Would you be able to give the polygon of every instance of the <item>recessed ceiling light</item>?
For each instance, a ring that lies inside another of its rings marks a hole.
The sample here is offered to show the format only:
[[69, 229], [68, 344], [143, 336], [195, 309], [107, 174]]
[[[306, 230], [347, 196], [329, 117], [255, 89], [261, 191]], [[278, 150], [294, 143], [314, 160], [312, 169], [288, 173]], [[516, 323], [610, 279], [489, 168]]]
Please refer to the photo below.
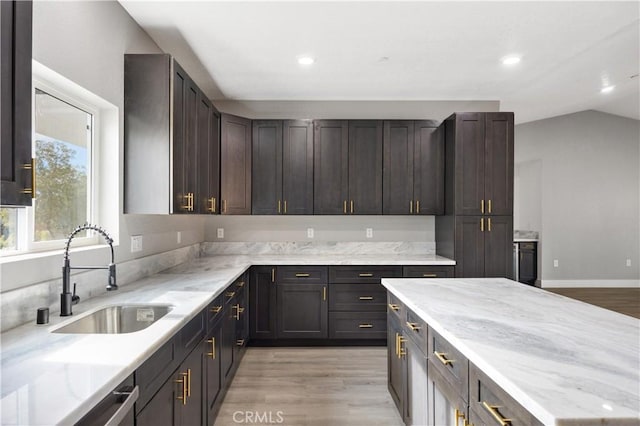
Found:
[[315, 61], [316, 60], [312, 57], [308, 56], [302, 56], [298, 58], [298, 63], [301, 65], [310, 65], [314, 63]]
[[615, 86], [614, 85], [610, 85], [610, 86], [603, 87], [601, 90], [601, 93], [609, 93], [614, 90]]
[[502, 60], [503, 65], [513, 65], [518, 64], [521, 60], [521, 56], [511, 55], [510, 56], [504, 57]]

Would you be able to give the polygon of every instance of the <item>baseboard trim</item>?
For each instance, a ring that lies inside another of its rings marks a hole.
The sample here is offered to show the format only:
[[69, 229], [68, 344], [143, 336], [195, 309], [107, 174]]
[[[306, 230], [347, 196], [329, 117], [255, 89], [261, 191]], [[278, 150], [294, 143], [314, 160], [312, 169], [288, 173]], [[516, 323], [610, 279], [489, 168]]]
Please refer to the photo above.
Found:
[[591, 280], [587, 279], [579, 280], [541, 280], [540, 283], [542, 288], [640, 288], [640, 279], [617, 279], [609, 280], [595, 279]]

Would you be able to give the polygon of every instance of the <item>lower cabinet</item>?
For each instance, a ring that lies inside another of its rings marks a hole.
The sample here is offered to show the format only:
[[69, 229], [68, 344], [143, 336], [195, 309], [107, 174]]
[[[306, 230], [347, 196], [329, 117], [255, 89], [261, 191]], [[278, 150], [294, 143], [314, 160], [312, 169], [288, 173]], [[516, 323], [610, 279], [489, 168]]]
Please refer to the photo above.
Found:
[[404, 361], [401, 346], [404, 338], [402, 332], [399, 321], [395, 315], [389, 314], [387, 320], [387, 358], [388, 388], [390, 394], [398, 410], [405, 421], [407, 417], [404, 409], [406, 365]]
[[249, 296], [250, 300], [249, 305], [250, 313], [249, 317], [250, 327], [250, 338], [258, 340], [263, 339], [272, 339], [276, 338], [276, 290], [275, 275], [276, 271], [275, 267], [267, 267], [261, 266], [251, 268], [250, 279]]
[[216, 415], [221, 403], [222, 378], [221, 369], [221, 345], [222, 329], [221, 320], [215, 323], [207, 335], [207, 339], [203, 342], [204, 348], [203, 352], [206, 358], [205, 367], [205, 384], [204, 384], [206, 396], [205, 407], [206, 418], [211, 420], [206, 424], [211, 424]]
[[277, 337], [285, 339], [327, 339], [328, 333], [327, 284], [318, 284], [302, 282], [298, 284], [277, 284]]

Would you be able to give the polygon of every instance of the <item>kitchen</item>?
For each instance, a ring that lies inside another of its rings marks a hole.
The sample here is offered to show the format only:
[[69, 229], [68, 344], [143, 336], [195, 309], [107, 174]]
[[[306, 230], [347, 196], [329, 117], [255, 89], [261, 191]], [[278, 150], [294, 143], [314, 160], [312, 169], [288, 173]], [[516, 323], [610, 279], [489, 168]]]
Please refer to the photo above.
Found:
[[[618, 96], [607, 111], [606, 100], [600, 101], [599, 86], [592, 95], [601, 103], [588, 104], [589, 111], [558, 109], [549, 101], [550, 114], [526, 117], [523, 106], [490, 100], [458, 101], [431, 101], [402, 96], [405, 101], [385, 100], [367, 101], [363, 94], [339, 101], [309, 100], [311, 95], [246, 97], [239, 101], [214, 99], [215, 106], [223, 112], [255, 118], [276, 119], [316, 118], [321, 119], [444, 119], [455, 111], [515, 111], [516, 123], [515, 153], [514, 228], [540, 231], [539, 280], [556, 287], [572, 287], [603, 282], [615, 288], [638, 285], [638, 120], [627, 118], [616, 109], [637, 99], [637, 79], [626, 77], [610, 95]], [[143, 30], [117, 2], [34, 3], [33, 58], [42, 65], [103, 99], [103, 123], [115, 115], [117, 142], [101, 147], [101, 158], [109, 178], [100, 182], [105, 211], [94, 220], [111, 232], [116, 242], [116, 261], [121, 289], [150, 275], [198, 256], [202, 245], [223, 254], [252, 254], [246, 243], [257, 253], [264, 249], [260, 241], [281, 252], [319, 246], [318, 250], [340, 248], [342, 256], [365, 255], [367, 247], [372, 247], [373, 254], [401, 253], [436, 254], [436, 216], [228, 216], [124, 214], [124, 130], [122, 126], [124, 119], [124, 53], [171, 53], [206, 92], [215, 93], [215, 79], [198, 63], [180, 32], [157, 23]], [[36, 308], [50, 305], [52, 322], [59, 307], [61, 252], [2, 258], [2, 330], [35, 321]], [[81, 302], [73, 308], [80, 313], [92, 295], [104, 292], [103, 270], [75, 276]], [[72, 250], [72, 262], [77, 265], [106, 265], [107, 248]], [[626, 16], [629, 24], [618, 34], [623, 41], [637, 34], [637, 10], [605, 14], [611, 8], [599, 4], [605, 17]], [[603, 42], [595, 55], [619, 64], [629, 60], [637, 73], [637, 55], [614, 56], [618, 51]], [[533, 84], [524, 100], [549, 97], [554, 93], [538, 92]], [[131, 253], [130, 244], [131, 236], [142, 236], [142, 251]], [[252, 5], [256, 15], [266, 14], [270, 4]], [[619, 143], [616, 150], [609, 147], [611, 134]], [[622, 97], [625, 84], [631, 87], [630, 96]], [[428, 99], [451, 99], [446, 93]], [[366, 228], [372, 229], [372, 238], [366, 238]], [[245, 68], [261, 68], [249, 61]], [[213, 50], [226, 52], [224, 44]], [[224, 28], [224, 17], [215, 22]], [[576, 70], [563, 67], [564, 74]], [[311, 228], [315, 238], [307, 237]], [[581, 148], [587, 140], [589, 149]], [[590, 42], [596, 43], [597, 33]]]

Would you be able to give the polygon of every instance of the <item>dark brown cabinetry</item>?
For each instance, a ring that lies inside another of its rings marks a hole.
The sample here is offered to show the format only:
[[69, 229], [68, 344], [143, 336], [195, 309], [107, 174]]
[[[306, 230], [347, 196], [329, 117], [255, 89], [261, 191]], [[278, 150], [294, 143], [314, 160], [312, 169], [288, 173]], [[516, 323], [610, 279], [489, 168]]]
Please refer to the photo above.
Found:
[[312, 125], [310, 121], [298, 120], [261, 120], [253, 121], [252, 188], [253, 197], [252, 202], [252, 214], [313, 214], [313, 140]]
[[33, 178], [35, 174], [32, 158], [31, 99], [32, 81], [32, 1], [1, 1], [0, 6], [0, 56], [2, 65], [0, 72], [0, 206], [30, 206], [35, 195], [35, 191]]
[[276, 330], [276, 288], [275, 277], [276, 269], [273, 267], [254, 267], [251, 269], [249, 297], [250, 295], [250, 313], [249, 317], [250, 321], [250, 339], [273, 339], [277, 337]]
[[382, 121], [370, 120], [353, 121], [335, 120], [319, 120], [314, 123], [314, 214], [382, 214]]
[[226, 114], [221, 114], [221, 161], [220, 165], [221, 173], [221, 214], [251, 215], [251, 167], [252, 163], [251, 120], [244, 118]]
[[218, 194], [219, 135], [218, 130], [219, 114], [182, 67], [167, 54], [126, 54], [125, 59], [124, 87], [125, 97], [124, 129], [125, 135], [125, 213], [153, 214], [164, 213], [215, 213]]
[[440, 127], [445, 133], [446, 170], [445, 179], [445, 216], [436, 216], [436, 240], [437, 254], [456, 260], [456, 277], [512, 277], [513, 261], [512, 255], [513, 171], [513, 113], [496, 113], [459, 113], [447, 118]]
[[402, 276], [405, 278], [453, 278], [455, 273], [455, 267], [453, 266], [440, 265], [428, 266], [422, 266], [414, 265], [412, 266], [404, 266]]
[[444, 142], [443, 131], [438, 129], [437, 123], [429, 120], [423, 121], [385, 121], [384, 126], [383, 209], [383, 214], [412, 214], [435, 215], [444, 213]]

